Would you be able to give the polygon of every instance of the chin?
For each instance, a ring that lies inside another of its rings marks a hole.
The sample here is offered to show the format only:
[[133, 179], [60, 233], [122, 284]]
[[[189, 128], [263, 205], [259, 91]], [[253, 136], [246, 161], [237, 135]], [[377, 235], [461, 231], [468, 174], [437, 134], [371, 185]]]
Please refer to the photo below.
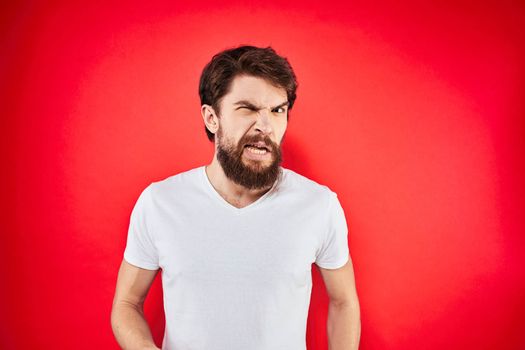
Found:
[[243, 159], [243, 164], [252, 168], [267, 168], [272, 165], [273, 160], [274, 159], [272, 159], [261, 161], [249, 159]]

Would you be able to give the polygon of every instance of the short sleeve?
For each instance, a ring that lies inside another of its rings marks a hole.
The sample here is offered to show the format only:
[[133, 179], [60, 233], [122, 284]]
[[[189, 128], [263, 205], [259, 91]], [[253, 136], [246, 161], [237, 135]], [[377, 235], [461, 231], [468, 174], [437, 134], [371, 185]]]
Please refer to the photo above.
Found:
[[347, 236], [348, 230], [344, 212], [336, 195], [334, 192], [330, 192], [330, 200], [328, 206], [328, 218], [327, 231], [323, 242], [320, 249], [317, 254], [315, 263], [322, 268], [331, 269], [341, 268], [349, 259], [349, 252]]
[[124, 253], [124, 259], [131, 264], [144, 269], [155, 270], [159, 269], [158, 258], [158, 254], [155, 246], [154, 241], [148, 226], [148, 212], [151, 208], [151, 185], [144, 189], [137, 200], [131, 213], [126, 246]]

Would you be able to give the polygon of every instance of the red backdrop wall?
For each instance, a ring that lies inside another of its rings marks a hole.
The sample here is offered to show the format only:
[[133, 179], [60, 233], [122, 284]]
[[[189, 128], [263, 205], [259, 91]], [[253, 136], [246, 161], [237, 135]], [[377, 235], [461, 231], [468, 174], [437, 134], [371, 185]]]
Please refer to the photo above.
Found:
[[[473, 4], [436, 1], [432, 4], [306, 2], [225, 3], [217, 1], [86, 3], [21, 1], [16, 5], [1, 7], [0, 70], [3, 183], [2, 208], [0, 349], [117, 349], [110, 327], [109, 316], [118, 267], [122, 258], [130, 212], [141, 190], [151, 182], [211, 161], [213, 148], [206, 138], [199, 113], [198, 78], [204, 65], [216, 51], [241, 44], [270, 45], [290, 60], [299, 78], [298, 100], [292, 112], [284, 148], [284, 165], [332, 188], [338, 193], [349, 223], [349, 244], [355, 267], [362, 314], [362, 349], [524, 349], [525, 307], [524, 168], [525, 6], [497, 0]], [[325, 330], [327, 298], [318, 272], [313, 268], [314, 285], [307, 332], [308, 349], [327, 349]], [[156, 281], [145, 308], [159, 345], [164, 330], [160, 280]]]

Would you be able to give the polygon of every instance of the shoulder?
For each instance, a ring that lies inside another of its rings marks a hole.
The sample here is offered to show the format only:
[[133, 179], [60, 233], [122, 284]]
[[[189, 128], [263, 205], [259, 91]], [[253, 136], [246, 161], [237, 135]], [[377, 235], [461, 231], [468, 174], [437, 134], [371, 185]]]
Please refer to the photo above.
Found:
[[319, 183], [313, 180], [290, 169], [282, 168], [283, 170], [284, 185], [288, 191], [313, 199], [318, 199], [322, 203], [326, 203], [334, 196], [338, 196], [328, 186]]
[[178, 173], [150, 183], [145, 190], [149, 192], [151, 196], [157, 198], [160, 196], [164, 196], [171, 193], [176, 193], [180, 194], [184, 192], [191, 191], [202, 184], [201, 177], [203, 173], [203, 167], [197, 167], [186, 171]]

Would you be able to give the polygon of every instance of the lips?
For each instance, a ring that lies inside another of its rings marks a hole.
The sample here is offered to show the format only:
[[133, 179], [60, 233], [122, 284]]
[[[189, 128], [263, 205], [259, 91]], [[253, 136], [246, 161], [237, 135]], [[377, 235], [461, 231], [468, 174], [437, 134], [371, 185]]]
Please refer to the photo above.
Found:
[[271, 151], [270, 147], [268, 147], [263, 141], [259, 141], [261, 142], [248, 143], [244, 146], [246, 147], [251, 146], [260, 149], [264, 149], [269, 152]]

